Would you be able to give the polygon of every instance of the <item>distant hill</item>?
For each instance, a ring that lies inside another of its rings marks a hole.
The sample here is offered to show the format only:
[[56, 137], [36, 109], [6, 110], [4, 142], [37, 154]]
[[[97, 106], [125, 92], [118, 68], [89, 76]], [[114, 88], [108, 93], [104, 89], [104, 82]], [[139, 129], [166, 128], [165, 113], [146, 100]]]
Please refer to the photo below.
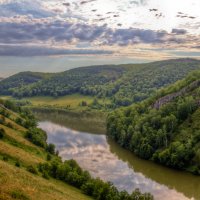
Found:
[[67, 71], [61, 73], [49, 74], [26, 72], [20, 73], [3, 80], [0, 84], [0, 95], [11, 95], [15, 97], [50, 96], [57, 97], [77, 93], [92, 96], [99, 98], [107, 98], [111, 100], [111, 106], [117, 107], [118, 106], [127, 106], [135, 102], [141, 101], [155, 94], [156, 90], [162, 87], [167, 86], [185, 77], [189, 73], [194, 70], [200, 69], [200, 61], [192, 59], [178, 59], [174, 60], [169, 60], [156, 62], [145, 64], [114, 65], [95, 66], [78, 68]]
[[145, 159], [149, 159], [167, 166], [178, 169], [186, 170], [196, 174], [200, 175], [200, 94], [200, 71], [195, 71], [186, 78], [158, 91], [156, 95], [144, 101], [129, 107], [118, 109], [109, 114], [107, 122], [107, 131], [110, 136], [123, 147], [130, 150], [140, 157]]

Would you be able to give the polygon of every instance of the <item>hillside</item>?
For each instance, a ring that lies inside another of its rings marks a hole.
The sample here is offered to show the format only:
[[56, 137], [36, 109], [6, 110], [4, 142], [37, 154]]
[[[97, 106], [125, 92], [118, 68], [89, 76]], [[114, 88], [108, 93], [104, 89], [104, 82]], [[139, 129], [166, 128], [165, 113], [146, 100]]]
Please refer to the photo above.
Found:
[[33, 173], [31, 173], [26, 169], [37, 166], [40, 163], [45, 163], [49, 154], [42, 148], [33, 144], [33, 143], [25, 138], [25, 133], [27, 132], [27, 128], [25, 128], [17, 123], [15, 122], [20, 120], [20, 115], [7, 109], [3, 106], [1, 101], [0, 110], [0, 175], [0, 199], [4, 200], [17, 199], [27, 200], [31, 199], [35, 200], [42, 199], [59, 199], [86, 200], [92, 199], [86, 196], [79, 190], [69, 185], [64, 184], [60, 181], [52, 179], [46, 179]]
[[154, 198], [148, 193], [142, 194], [137, 190], [130, 195], [126, 192], [119, 192], [113, 185], [104, 182], [97, 178], [96, 179], [92, 178], [88, 172], [82, 170], [74, 160], [70, 160], [62, 162], [55, 149], [55, 145], [46, 143], [47, 136], [45, 132], [35, 126], [37, 125], [34, 117], [29, 111], [17, 106], [11, 102], [0, 100], [0, 199], [5, 200], [17, 199], [24, 200], [33, 200], [44, 199], [53, 200], [57, 199], [70, 200], [85, 200], [89, 199], [110, 200], [123, 200], [127, 199], [134, 200], [140, 198], [150, 200]]
[[51, 76], [50, 74], [35, 72], [21, 72], [16, 75], [3, 79], [1, 83], [1, 93], [4, 94], [8, 94], [12, 93], [9, 91], [12, 90], [14, 88], [20, 88], [27, 85], [35, 83], [39, 81], [47, 78]]
[[129, 107], [116, 110], [109, 114], [107, 121], [107, 126], [108, 134], [123, 147], [130, 150], [140, 157], [145, 159], [149, 159], [164, 165], [174, 168], [186, 170], [200, 175], [200, 123], [199, 125], [200, 117], [200, 71], [192, 73], [186, 78], [166, 88], [159, 90], [156, 95], [142, 102]]
[[200, 69], [200, 61], [192, 59], [179, 59], [177, 60], [170, 60], [144, 64], [115, 65], [95, 66], [78, 68], [67, 71], [61, 73], [49, 74], [36, 73], [26, 72], [17, 74], [4, 80], [0, 84], [0, 95], [11, 95], [18, 98], [40, 96], [48, 96], [57, 97], [74, 94], [78, 94], [90, 96], [103, 99], [107, 99], [111, 102], [105, 105], [109, 108], [114, 108], [120, 106], [127, 106], [135, 102], [141, 101], [155, 94], [156, 90], [162, 87], [167, 86], [185, 77], [190, 72], [194, 70]]

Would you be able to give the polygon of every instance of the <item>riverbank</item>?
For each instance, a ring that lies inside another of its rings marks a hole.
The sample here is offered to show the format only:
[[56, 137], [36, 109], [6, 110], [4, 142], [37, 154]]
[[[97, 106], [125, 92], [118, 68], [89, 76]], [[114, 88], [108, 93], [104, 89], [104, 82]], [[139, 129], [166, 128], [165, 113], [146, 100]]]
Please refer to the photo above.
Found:
[[32, 107], [31, 108], [32, 110], [35, 115], [39, 121], [43, 121], [44, 119], [48, 119], [48, 121], [52, 121], [53, 122], [58, 123], [63, 126], [66, 126], [72, 129], [81, 131], [86, 132], [98, 134], [106, 134], [106, 122], [107, 114], [106, 112], [98, 111], [81, 111], [83, 112], [76, 111], [72, 111], [63, 109], [53, 108]]
[[[48, 135], [48, 141], [55, 144], [57, 149], [58, 149], [63, 160], [69, 159], [73, 157], [80, 165], [84, 169], [88, 170], [93, 176], [98, 177], [104, 180], [113, 182], [118, 189], [123, 190], [125, 189], [131, 193], [135, 188], [139, 188], [143, 192], [149, 192], [153, 194], [156, 200], [166, 200], [171, 199], [179, 200], [200, 199], [199, 193], [200, 187], [200, 177], [184, 172], [171, 169], [154, 163], [150, 161], [143, 160], [137, 157], [132, 153], [122, 148], [103, 133], [99, 134], [98, 124], [91, 124], [89, 120], [85, 121], [84, 128], [93, 127], [94, 132], [90, 132], [89, 129], [82, 131], [83, 129], [79, 122], [79, 117], [76, 121], [73, 115], [73, 126], [76, 128], [72, 128], [71, 123], [66, 116], [51, 114], [48, 112], [45, 116], [43, 112], [39, 123], [39, 127], [45, 130]], [[188, 187], [188, 181], [190, 184]]]

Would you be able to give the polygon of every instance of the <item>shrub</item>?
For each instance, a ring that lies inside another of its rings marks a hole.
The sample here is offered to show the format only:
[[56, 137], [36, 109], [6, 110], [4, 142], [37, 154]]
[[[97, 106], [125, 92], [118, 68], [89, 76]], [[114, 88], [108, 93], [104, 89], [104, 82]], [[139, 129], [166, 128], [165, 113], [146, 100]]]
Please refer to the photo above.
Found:
[[20, 167], [21, 165], [19, 161], [17, 160], [15, 164], [16, 167]]
[[26, 138], [30, 140], [33, 143], [38, 146], [45, 148], [46, 146], [46, 142], [47, 136], [45, 132], [40, 129], [36, 128], [33, 128], [29, 130], [26, 133]]
[[38, 172], [36, 168], [37, 167], [35, 167], [31, 165], [27, 167], [27, 171], [29, 171], [29, 172], [34, 174], [38, 174]]
[[103, 200], [109, 200], [113, 199], [122, 200], [134, 200], [136, 199], [153, 200], [153, 198], [149, 193], [145, 193], [143, 194], [138, 190], [134, 191], [130, 196], [127, 192], [119, 192], [116, 187], [109, 183], [105, 182], [104, 182], [98, 178], [94, 179], [90, 175], [87, 171], [83, 171], [79, 166], [75, 160], [68, 160], [64, 162], [56, 160], [51, 161], [53, 162], [44, 163], [40, 163], [38, 167], [44, 178], [48, 177], [49, 176], [55, 178], [64, 182], [72, 185], [80, 189], [86, 194], [93, 197], [94, 199]]
[[5, 135], [5, 130], [2, 128], [0, 128], [0, 139], [2, 139]]
[[47, 161], [49, 161], [53, 158], [52, 157], [48, 152], [47, 157]]
[[8, 157], [7, 156], [3, 156], [3, 161], [7, 162], [8, 161]]
[[47, 172], [45, 170], [42, 175], [43, 178], [48, 179], [49, 179], [49, 176]]
[[18, 117], [15, 121], [16, 123], [23, 126], [23, 122], [22, 118]]
[[46, 146], [46, 151], [49, 152], [49, 153], [54, 155], [55, 153], [55, 145], [50, 143], [51, 144], [48, 144], [47, 148]]

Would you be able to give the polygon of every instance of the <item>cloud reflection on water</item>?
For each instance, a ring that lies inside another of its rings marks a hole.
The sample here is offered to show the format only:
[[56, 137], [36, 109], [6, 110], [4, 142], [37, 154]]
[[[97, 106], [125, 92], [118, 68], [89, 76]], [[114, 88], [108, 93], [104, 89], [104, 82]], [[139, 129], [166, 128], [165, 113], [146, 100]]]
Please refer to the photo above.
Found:
[[56, 149], [59, 150], [61, 156], [63, 160], [71, 159], [75, 159], [82, 167], [90, 172], [93, 176], [98, 177], [104, 180], [113, 182], [120, 190], [126, 190], [130, 192], [139, 187], [143, 192], [150, 192], [154, 195], [156, 200], [189, 200], [182, 194], [173, 189], [170, 189], [164, 185], [158, 183], [146, 177], [141, 173], [136, 172], [125, 162], [119, 159], [117, 155], [111, 153], [110, 148], [105, 135], [98, 135], [86, 133], [75, 131], [59, 125], [47, 121], [45, 122], [40, 122], [39, 127], [46, 131], [48, 135], [48, 142], [56, 144]]

